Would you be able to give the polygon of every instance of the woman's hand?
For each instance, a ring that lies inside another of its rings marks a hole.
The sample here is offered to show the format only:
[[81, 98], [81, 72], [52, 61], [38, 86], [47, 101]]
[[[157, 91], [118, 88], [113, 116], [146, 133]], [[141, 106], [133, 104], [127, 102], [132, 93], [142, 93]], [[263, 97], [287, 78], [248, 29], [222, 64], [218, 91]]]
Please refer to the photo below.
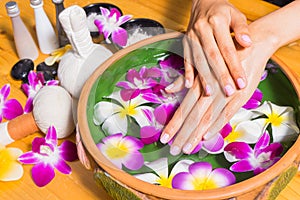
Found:
[[194, 0], [193, 2], [191, 16], [186, 36], [183, 41], [185, 56], [185, 78], [186, 80], [185, 85], [188, 89], [193, 85], [194, 77], [194, 66], [198, 73], [201, 85], [203, 86], [205, 95], [210, 96], [215, 92], [213, 85], [215, 80], [210, 72], [212, 70], [225, 94], [229, 96], [235, 92], [236, 88], [241, 89], [246, 86], [247, 79], [244, 70], [241, 66], [241, 61], [238, 57], [230, 30], [233, 30], [235, 40], [241, 47], [249, 47], [252, 42], [249, 35], [248, 27], [246, 17], [238, 10], [226, 0]]
[[[267, 61], [275, 51], [276, 49], [272, 39], [268, 40], [266, 36], [260, 34], [256, 41], [255, 40], [250, 48], [242, 48], [238, 45], [236, 49], [238, 58], [241, 60], [242, 68], [244, 69], [250, 84], [243, 89], [236, 92], [227, 98], [222, 89], [213, 75], [210, 75], [212, 79], [212, 86], [215, 92], [211, 96], [207, 96], [203, 90], [199, 76], [197, 74], [193, 85], [189, 90], [183, 101], [171, 120], [165, 128], [161, 137], [161, 142], [166, 143], [172, 139], [176, 135], [174, 142], [172, 143], [170, 153], [173, 155], [177, 155], [182, 151], [188, 154], [199, 144], [203, 137], [207, 139], [217, 133], [247, 101], [251, 96], [259, 83]], [[174, 92], [183, 87], [182, 77], [174, 83], [174, 87], [167, 92]]]

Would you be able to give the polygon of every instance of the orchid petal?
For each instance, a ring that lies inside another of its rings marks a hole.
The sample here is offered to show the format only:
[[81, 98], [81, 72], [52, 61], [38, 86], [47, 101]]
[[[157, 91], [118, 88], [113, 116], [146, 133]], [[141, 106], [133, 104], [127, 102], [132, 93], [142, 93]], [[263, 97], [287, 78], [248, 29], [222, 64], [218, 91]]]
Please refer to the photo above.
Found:
[[55, 173], [53, 168], [54, 167], [49, 164], [45, 163], [42, 162], [35, 165], [32, 169], [32, 176], [33, 180], [38, 187], [42, 187], [46, 185], [55, 177]]
[[126, 74], [126, 80], [130, 81], [129, 82], [134, 84], [136, 79], [140, 81], [142, 81], [142, 77], [141, 79], [139, 72], [135, 69], [130, 69]]
[[[40, 147], [41, 145], [45, 145], [46, 143], [46, 142], [45, 138], [41, 138], [37, 137], [33, 139], [32, 144], [32, 151], [36, 153], [40, 153]], [[51, 150], [53, 150], [52, 148]]]
[[127, 43], [128, 35], [126, 30], [122, 28], [118, 27], [120, 28], [116, 28], [112, 33], [112, 41], [117, 44], [121, 46], [125, 46]]
[[232, 131], [232, 126], [228, 123], [221, 129], [220, 133], [223, 137], [224, 138], [228, 136]]
[[77, 152], [76, 144], [70, 141], [66, 140], [58, 147], [60, 152], [60, 155], [65, 161], [69, 161], [70, 162], [74, 161], [78, 159]]
[[24, 82], [21, 86], [21, 88], [27, 97], [28, 97], [30, 92], [29, 93], [30, 89], [30, 86], [28, 84], [24, 84]]
[[[131, 83], [126, 81], [121, 81], [117, 83], [116, 86], [119, 87], [126, 89], [131, 89], [135, 86]], [[128, 72], [127, 73], [128, 75]]]
[[1, 89], [0, 94], [2, 97], [4, 101], [5, 101], [10, 93], [10, 84], [8, 84], [4, 85]]
[[32, 97], [28, 97], [28, 98], [25, 105], [24, 110], [25, 113], [30, 113], [33, 109], [33, 98]]
[[205, 149], [209, 151], [209, 153], [215, 154], [216, 153], [220, 153], [220, 149], [221, 151], [224, 145], [224, 139], [221, 134], [216, 134], [214, 137], [208, 140], [203, 140], [203, 145]]
[[109, 17], [113, 17], [111, 16], [115, 15], [117, 20], [120, 18], [121, 14], [117, 8], [111, 8], [110, 11]]
[[242, 160], [240, 161], [239, 161], [233, 164], [230, 168], [230, 170], [234, 171], [235, 172], [241, 172], [252, 171], [254, 169], [249, 160]]
[[234, 142], [230, 143], [223, 149], [233, 155], [238, 159], [244, 159], [249, 157], [253, 150], [251, 148], [247, 143], [243, 142]]
[[167, 124], [169, 122], [175, 111], [175, 106], [172, 104], [163, 104], [159, 106], [154, 110], [154, 114], [157, 121], [158, 122], [163, 125]]
[[69, 174], [71, 173], [71, 169], [69, 165], [65, 163], [67, 162], [63, 161], [65, 160], [59, 159], [57, 163], [55, 163], [55, 168], [59, 171], [64, 174]]
[[49, 143], [54, 146], [57, 146], [57, 141], [58, 143], [57, 139], [57, 135], [56, 130], [54, 126], [50, 126], [48, 129], [47, 133], [45, 137], [46, 142], [49, 144]]
[[254, 148], [254, 150], [262, 149], [268, 146], [270, 141], [270, 135], [266, 132], [264, 132], [264, 133], [257, 142]]
[[120, 17], [119, 18], [117, 24], [117, 26], [119, 26], [130, 20], [132, 17], [132, 15], [124, 15]]
[[152, 126], [145, 126], [140, 129], [140, 135], [141, 141], [145, 144], [151, 144], [158, 141], [160, 137], [162, 130]]
[[246, 102], [247, 103], [243, 105], [243, 108], [248, 109], [254, 109], [258, 107], [261, 103], [261, 102], [255, 99], [250, 99]]
[[40, 160], [38, 156], [34, 152], [30, 151], [30, 152], [25, 153], [18, 158], [18, 161], [22, 162], [20, 163], [29, 164], [36, 164], [40, 162]]
[[161, 103], [161, 101], [159, 97], [155, 94], [151, 93], [144, 93], [143, 95], [142, 93], [142, 98], [146, 100], [147, 101], [151, 102], [152, 103]]
[[56, 86], [60, 83], [59, 82], [58, 80], [50, 80], [46, 82], [46, 85], [49, 86]]
[[7, 100], [4, 105], [3, 108], [2, 113], [3, 111], [3, 115], [6, 119], [11, 120], [18, 116], [22, 115], [23, 113], [23, 109], [21, 104], [15, 99], [9, 99], [11, 100]]
[[135, 98], [140, 94], [140, 90], [138, 89], [124, 89], [120, 91], [121, 96], [124, 101], [128, 101]]
[[29, 85], [33, 86], [35, 88], [37, 84], [36, 81], [37, 77], [37, 73], [33, 72], [35, 71], [30, 71], [28, 75], [28, 79]]
[[106, 16], [104, 17], [109, 17], [110, 13], [109, 9], [102, 7], [100, 7], [101, 15]]

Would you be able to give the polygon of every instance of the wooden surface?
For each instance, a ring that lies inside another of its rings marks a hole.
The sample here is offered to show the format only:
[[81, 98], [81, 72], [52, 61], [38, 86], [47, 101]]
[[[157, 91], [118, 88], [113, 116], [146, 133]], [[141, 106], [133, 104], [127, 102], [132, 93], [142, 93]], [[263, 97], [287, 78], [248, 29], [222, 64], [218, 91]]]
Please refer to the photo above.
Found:
[[[52, 182], [43, 188], [38, 188], [31, 179], [30, 170], [32, 166], [28, 165], [24, 165], [24, 175], [19, 181], [9, 182], [0, 182], [0, 199], [5, 200], [9, 199], [12, 200], [49, 199], [53, 200], [60, 199], [82, 199], [86, 200], [93, 199], [109, 200], [110, 198], [103, 189], [97, 187], [93, 180], [93, 173], [85, 169], [78, 160], [70, 164], [72, 168], [72, 175], [63, 175], [56, 171], [56, 176]], [[122, 0], [112, 0], [108, 1], [104, 0], [100, 2], [107, 2], [112, 3], [121, 8], [124, 14], [132, 14], [136, 17], [143, 17], [155, 19], [164, 25], [166, 28], [179, 31], [185, 30], [188, 20], [191, 3], [187, 0]], [[16, 98], [24, 105], [27, 98], [20, 89], [21, 82], [13, 80], [10, 75], [10, 69], [18, 60], [13, 40], [13, 34], [10, 20], [6, 13], [5, 6], [6, 0], [0, 0], [0, 87], [7, 83], [11, 83], [11, 91], [10, 98]], [[289, 67], [288, 73], [297, 81], [296, 87], [300, 87], [300, 43], [294, 43], [280, 49], [280, 50], [274, 55]], [[246, 14], [247, 18], [251, 21], [276, 9], [277, 7], [267, 3], [257, 0], [230, 0], [233, 4]], [[33, 11], [29, 4], [29, 0], [16, 0], [21, 10], [21, 16], [37, 43], [37, 41], [34, 29], [35, 24]], [[277, 200], [291, 200], [300, 199], [300, 177], [298, 174], [281, 193]], [[35, 134], [9, 145], [27, 151], [31, 149], [31, 142], [34, 137], [42, 135], [36, 132]], [[50, 0], [44, 0], [44, 8], [52, 23], [55, 24], [55, 8]], [[65, 7], [75, 4], [81, 6], [100, 1], [74, 0], [65, 0]], [[40, 53], [39, 57], [35, 62], [36, 65], [43, 61], [47, 56]], [[74, 136], [68, 139], [74, 140]]]

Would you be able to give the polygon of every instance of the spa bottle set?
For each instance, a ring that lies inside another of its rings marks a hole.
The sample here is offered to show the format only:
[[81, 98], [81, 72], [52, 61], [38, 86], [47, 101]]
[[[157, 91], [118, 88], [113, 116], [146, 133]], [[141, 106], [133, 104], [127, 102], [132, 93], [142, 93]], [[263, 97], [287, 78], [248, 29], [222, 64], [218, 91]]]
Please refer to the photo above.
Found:
[[[10, 1], [6, 3], [6, 8], [8, 16], [11, 18], [14, 34], [14, 38], [15, 44], [17, 51], [18, 56], [20, 59], [27, 58], [34, 60], [38, 57], [38, 50], [36, 45], [31, 35], [20, 16], [20, 11], [16, 2], [14, 1]], [[43, 0], [30, 0], [30, 5], [34, 11], [35, 24], [36, 34], [38, 40], [38, 44], [41, 52], [45, 54], [48, 54], [57, 49], [62, 42], [60, 44], [59, 42], [54, 29], [49, 19], [44, 10], [43, 5]], [[53, 0], [53, 3], [55, 3], [57, 15], [64, 9], [63, 4], [63, 0], [58, 1]], [[59, 39], [61, 35], [63, 35], [61, 27], [59, 33]], [[63, 44], [69, 43], [64, 39]]]

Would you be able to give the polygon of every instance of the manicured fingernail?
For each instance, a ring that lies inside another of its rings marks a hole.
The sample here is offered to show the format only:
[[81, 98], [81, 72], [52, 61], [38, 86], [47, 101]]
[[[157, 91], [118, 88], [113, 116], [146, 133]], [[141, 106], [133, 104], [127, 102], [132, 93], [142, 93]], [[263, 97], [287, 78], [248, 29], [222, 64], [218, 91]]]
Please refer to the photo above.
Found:
[[180, 150], [178, 146], [172, 146], [170, 150], [170, 154], [174, 156], [178, 155], [180, 152]]
[[202, 137], [206, 140], [211, 139], [215, 134], [210, 133], [212, 132], [208, 132]]
[[237, 80], [237, 84], [240, 89], [246, 88], [245, 87], [246, 85], [244, 80], [242, 78], [238, 78]]
[[208, 84], [205, 89], [206, 90], [206, 94], [210, 96], [211, 94], [212, 96], [212, 89]]
[[168, 92], [169, 91], [173, 89], [175, 85], [173, 84], [171, 84], [169, 85], [165, 88]]
[[186, 153], [190, 153], [192, 146], [192, 145], [193, 144], [189, 143], [185, 145], [183, 149], [184, 152]]
[[248, 35], [242, 35], [241, 37], [243, 41], [247, 42], [248, 43], [252, 43], [252, 41]]
[[230, 85], [226, 85], [225, 88], [225, 92], [227, 96], [231, 96], [234, 92], [234, 90], [232, 86]]
[[191, 86], [191, 83], [187, 78], [185, 82], [185, 87], [188, 88], [192, 87]]
[[169, 136], [170, 138], [169, 134], [165, 134], [167, 133], [163, 134], [162, 138], [160, 139], [161, 143], [165, 144], [166, 143], [169, 141]]

